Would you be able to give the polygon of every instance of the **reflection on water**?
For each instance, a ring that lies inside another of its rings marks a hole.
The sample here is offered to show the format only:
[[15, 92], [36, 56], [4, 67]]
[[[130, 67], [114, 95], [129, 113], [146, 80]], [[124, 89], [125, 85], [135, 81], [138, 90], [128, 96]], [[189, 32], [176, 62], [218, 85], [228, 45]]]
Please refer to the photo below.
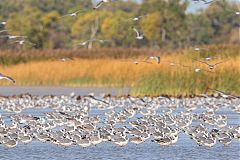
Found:
[[121, 159], [140, 159], [147, 160], [151, 159], [155, 160], [164, 159], [196, 159], [203, 160], [201, 159], [221, 160], [235, 160], [239, 158], [240, 154], [240, 144], [236, 141], [232, 142], [229, 146], [225, 147], [222, 145], [218, 144], [211, 148], [210, 149], [196, 145], [193, 141], [181, 134], [177, 144], [167, 147], [161, 147], [157, 144], [152, 142], [146, 142], [142, 144], [136, 145], [130, 143], [125, 147], [119, 147], [109, 143], [102, 143], [96, 146], [91, 146], [88, 148], [82, 148], [78, 146], [74, 146], [65, 148], [48, 143], [33, 142], [27, 145], [20, 144], [16, 148], [12, 149], [7, 149], [3, 147], [0, 147], [1, 159], [23, 159], [27, 160], [38, 159], [54, 159], [58, 160], [63, 159], [90, 159], [88, 160], [97, 159], [114, 159], [112, 160]]

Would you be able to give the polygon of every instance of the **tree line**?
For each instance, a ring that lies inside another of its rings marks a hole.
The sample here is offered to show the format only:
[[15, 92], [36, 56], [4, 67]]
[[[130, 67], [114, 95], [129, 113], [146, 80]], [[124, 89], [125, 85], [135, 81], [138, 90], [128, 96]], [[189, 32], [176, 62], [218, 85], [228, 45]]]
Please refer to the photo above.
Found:
[[[65, 49], [86, 47], [97, 48], [102, 47], [106, 48], [110, 47], [137, 48], [182, 48], [199, 45], [218, 44], [240, 44], [240, 17], [233, 11], [237, 11], [239, 3], [231, 1], [223, 0], [209, 5], [207, 9], [193, 13], [186, 13], [189, 2], [180, 0], [143, 0], [142, 3], [136, 3], [132, 0], [123, 1], [119, 0], [111, 3], [107, 3], [97, 10], [93, 10], [93, 5], [91, 0], [43, 0], [39, 1], [33, 0], [0, 0], [0, 22], [7, 22], [0, 24], [0, 31], [7, 30], [4, 32], [0, 32], [0, 49], [6, 49], [13, 48], [17, 49], [21, 48], [54, 49], [64, 48]], [[3, 35], [13, 35], [24, 36], [24, 43], [20, 44], [18, 39], [11, 40]], [[140, 40], [136, 39], [136, 34], [133, 29], [133, 27], [137, 29], [144, 35], [144, 39]], [[81, 45], [81, 43], [90, 39], [97, 39], [103, 41], [93, 41], [88, 45]], [[78, 11], [77, 16], [68, 16], [67, 14], [75, 12]], [[138, 21], [132, 18], [142, 16]]]

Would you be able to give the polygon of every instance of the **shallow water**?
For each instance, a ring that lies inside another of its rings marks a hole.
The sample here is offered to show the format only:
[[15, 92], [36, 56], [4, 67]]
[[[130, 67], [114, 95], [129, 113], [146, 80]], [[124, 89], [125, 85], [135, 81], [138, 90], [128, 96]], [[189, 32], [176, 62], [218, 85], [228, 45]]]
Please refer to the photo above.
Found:
[[49, 86], [41, 87], [33, 86], [29, 87], [11, 86], [0, 86], [0, 95], [5, 96], [20, 95], [18, 94], [28, 93], [32, 95], [36, 95], [40, 96], [47, 95], [68, 95], [72, 93], [73, 92], [77, 95], [85, 95], [91, 93], [93, 93], [97, 95], [104, 93], [109, 93], [112, 95], [116, 95], [127, 94], [131, 91], [130, 90], [129, 88], [117, 88], [91, 87], [55, 87]]
[[51, 143], [42, 143], [35, 141], [27, 145], [19, 144], [16, 148], [12, 149], [7, 149], [1, 146], [0, 149], [0, 159], [23, 159], [27, 160], [36, 159], [51, 159], [55, 160], [68, 159], [74, 160], [72, 159], [114, 159], [112, 160], [121, 159], [141, 159], [145, 160], [174, 159], [178, 160], [183, 159], [185, 160], [190, 159], [196, 159], [203, 160], [201, 159], [222, 160], [235, 160], [239, 158], [240, 154], [240, 143], [234, 140], [229, 146], [225, 147], [218, 143], [212, 148], [207, 148], [196, 145], [196, 143], [184, 135], [180, 135], [178, 142], [174, 145], [167, 147], [162, 147], [155, 143], [149, 141], [138, 145], [133, 144], [129, 143], [126, 147], [118, 147], [113, 144], [109, 143], [102, 143], [96, 146], [91, 146], [88, 148], [82, 148], [78, 146], [64, 147], [57, 146]]
[[[8, 149], [3, 146], [0, 146], [0, 159], [24, 160], [41, 159], [63, 160], [67, 159], [71, 160], [78, 159], [84, 159], [88, 160], [97, 159], [105, 160], [128, 159], [157, 160], [161, 159], [190, 160], [194, 159], [197, 160], [209, 159], [214, 160], [235, 160], [239, 159], [240, 155], [240, 142], [234, 139], [229, 146], [224, 146], [218, 142], [213, 148], [207, 148], [202, 146], [198, 146], [196, 143], [183, 133], [180, 133], [178, 141], [176, 144], [167, 147], [163, 147], [157, 144], [150, 141], [147, 141], [141, 144], [137, 145], [129, 142], [127, 146], [123, 147], [120, 147], [108, 142], [103, 142], [96, 146], [91, 146], [88, 148], [81, 148], [80, 146], [76, 145], [70, 147], [66, 147], [58, 146], [48, 142], [46, 143], [42, 143], [38, 141], [34, 141], [27, 145], [19, 144], [14, 149]], [[230, 125], [235, 125], [240, 123], [239, 115], [235, 114], [228, 114], [228, 121]], [[22, 113], [41, 116], [44, 112], [49, 110], [27, 110]]]

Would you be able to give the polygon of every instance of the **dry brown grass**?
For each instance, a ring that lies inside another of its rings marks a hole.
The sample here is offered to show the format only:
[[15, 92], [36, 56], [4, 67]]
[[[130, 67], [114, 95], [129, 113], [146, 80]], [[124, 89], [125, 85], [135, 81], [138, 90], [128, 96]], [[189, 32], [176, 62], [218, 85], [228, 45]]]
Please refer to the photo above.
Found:
[[[204, 91], [206, 87], [210, 87], [231, 92], [231, 93], [240, 95], [240, 56], [239, 51], [236, 51], [233, 47], [234, 54], [226, 49], [224, 51], [232, 56], [226, 56], [225, 54], [217, 55], [219, 58], [209, 63], [215, 63], [223, 60], [227, 62], [217, 66], [213, 73], [204, 72], [196, 73], [194, 72], [194, 68], [208, 69], [206, 65], [193, 61], [193, 58], [199, 58], [199, 55], [195, 55], [188, 50], [181, 50], [176, 53], [164, 54], [168, 52], [159, 53], [156, 51], [144, 53], [144, 50], [136, 50], [136, 52], [128, 51], [134, 53], [130, 55], [122, 55], [116, 51], [113, 55], [107, 56], [112, 50], [107, 50], [108, 53], [102, 53], [105, 57], [98, 58], [97, 52], [91, 51], [91, 54], [94, 55], [92, 59], [84, 57], [82, 58], [77, 58], [73, 61], [62, 62], [56, 59], [59, 57], [69, 57], [70, 53], [65, 53], [61, 50], [61, 54], [52, 53], [52, 55], [48, 55], [51, 59], [45, 60], [35, 61], [37, 58], [33, 61], [8, 66], [4, 65], [0, 65], [0, 72], [12, 76], [16, 81], [16, 85], [54, 85], [77, 86], [105, 86], [128, 87], [133, 87], [133, 93], [137, 95], [141, 95], [145, 94], [152, 95], [166, 94], [177, 95], [182, 94], [186, 95], [200, 93]], [[157, 55], [161, 55], [161, 63], [157, 64], [153, 61], [154, 64], [141, 63], [136, 65], [132, 62], [136, 59], [131, 57], [138, 57], [137, 59], [145, 59], [149, 54]], [[193, 68], [170, 66], [168, 62], [180, 63], [186, 65], [191, 66]], [[1, 81], [0, 85], [13, 85], [6, 81]], [[42, 53], [38, 51], [43, 57], [47, 55], [47, 53]], [[29, 53], [25, 55], [21, 53], [19, 54], [27, 57]], [[82, 56], [73, 56], [74, 57], [80, 57]]]

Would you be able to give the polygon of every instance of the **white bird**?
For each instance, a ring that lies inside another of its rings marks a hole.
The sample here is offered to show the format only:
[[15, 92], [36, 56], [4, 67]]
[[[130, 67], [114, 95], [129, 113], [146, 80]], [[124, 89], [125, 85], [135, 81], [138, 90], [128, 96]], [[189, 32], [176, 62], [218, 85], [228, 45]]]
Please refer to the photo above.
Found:
[[210, 64], [206, 62], [199, 60], [195, 60], [195, 61], [208, 65], [208, 68], [211, 70], [213, 70], [215, 67], [216, 66], [220, 64], [225, 62], [226, 61], [222, 61], [214, 64]]
[[159, 56], [150, 56], [144, 61], [148, 61], [150, 59], [154, 60], [159, 64], [161, 59], [160, 58]]
[[60, 58], [59, 60], [63, 62], [69, 61], [73, 61], [75, 59], [71, 58], [65, 57], [67, 58]]
[[136, 33], [136, 39], [141, 40], [145, 37], [143, 35], [142, 33], [141, 35], [137, 29], [133, 27], [133, 29]]
[[0, 33], [7, 32], [10, 30], [1, 30]]
[[14, 84], [15, 82], [15, 80], [9, 76], [3, 75], [5, 74], [0, 73], [0, 80], [1, 80], [5, 79], [13, 82]]
[[26, 36], [22, 36], [10, 35], [2, 35], [4, 36], [0, 36], [0, 38], [5, 38], [5, 37], [9, 39], [23, 38], [26, 38]]
[[69, 16], [70, 17], [76, 17], [78, 13], [82, 11], [83, 10], [80, 10], [73, 12], [60, 17], [61, 18]]
[[227, 11], [235, 14], [236, 15], [240, 15], [240, 11], [233, 10], [227, 9], [226, 8]]
[[35, 46], [37, 44], [33, 43], [30, 43], [32, 42], [27, 41], [24, 39], [20, 40], [18, 40], [11, 42], [14, 43], [18, 43], [18, 45], [22, 45], [26, 43], [31, 44], [29, 45]]
[[8, 23], [4, 21], [0, 23], [2, 25], [6, 25]]
[[130, 19], [134, 21], [138, 21], [142, 18], [147, 16], [149, 15], [142, 15], [140, 16], [139, 16], [131, 18]]
[[202, 48], [196, 47], [193, 49], [196, 51], [208, 51], [210, 50], [206, 48]]
[[195, 68], [194, 71], [198, 73], [198, 72], [203, 71], [207, 72], [214, 73], [214, 72], [202, 69], [198, 68]]

